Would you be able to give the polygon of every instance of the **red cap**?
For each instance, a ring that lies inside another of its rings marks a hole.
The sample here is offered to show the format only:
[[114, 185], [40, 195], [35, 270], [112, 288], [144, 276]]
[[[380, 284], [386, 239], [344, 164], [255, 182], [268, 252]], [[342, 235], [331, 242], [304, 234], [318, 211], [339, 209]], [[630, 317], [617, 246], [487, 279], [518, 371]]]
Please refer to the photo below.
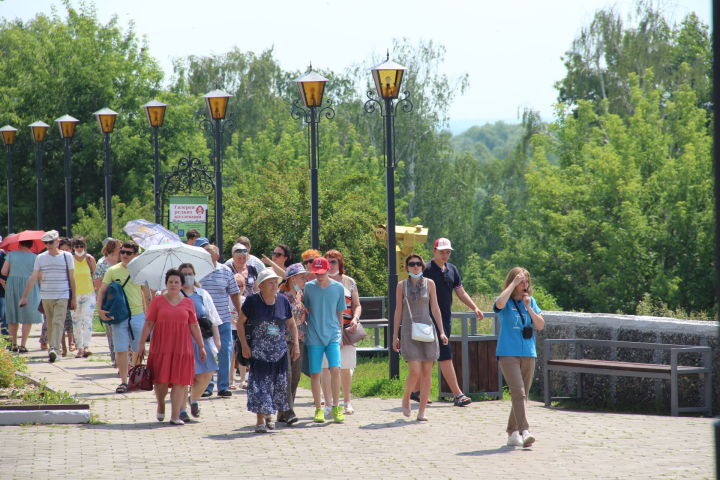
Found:
[[311, 272], [315, 274], [325, 274], [329, 269], [329, 263], [327, 259], [323, 257], [318, 257], [313, 260], [311, 267]]

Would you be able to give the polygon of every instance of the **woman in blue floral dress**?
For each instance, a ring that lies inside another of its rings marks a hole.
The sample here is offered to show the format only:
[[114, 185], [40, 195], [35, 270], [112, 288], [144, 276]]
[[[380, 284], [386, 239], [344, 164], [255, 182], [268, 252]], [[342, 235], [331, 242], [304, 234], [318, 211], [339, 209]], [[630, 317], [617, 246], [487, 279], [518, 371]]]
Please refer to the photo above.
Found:
[[[247, 410], [256, 413], [255, 433], [263, 433], [275, 427], [271, 416], [278, 411], [288, 410], [287, 393], [287, 377], [288, 353], [294, 361], [300, 356], [297, 331], [289, 300], [283, 295], [278, 295], [279, 277], [270, 267], [259, 272], [256, 283], [260, 291], [247, 297], [239, 313], [237, 329], [242, 346], [242, 356], [250, 359], [250, 370], [247, 393], [248, 397]], [[292, 347], [289, 353], [286, 341], [286, 331], [290, 332]]]

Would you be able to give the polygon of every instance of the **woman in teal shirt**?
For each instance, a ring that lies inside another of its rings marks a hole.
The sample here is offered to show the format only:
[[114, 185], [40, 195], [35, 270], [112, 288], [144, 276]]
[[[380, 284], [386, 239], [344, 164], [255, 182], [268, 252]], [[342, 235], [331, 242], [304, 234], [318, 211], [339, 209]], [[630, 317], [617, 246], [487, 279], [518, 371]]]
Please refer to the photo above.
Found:
[[535, 368], [536, 351], [535, 346], [535, 332], [544, 329], [545, 321], [541, 315], [542, 311], [531, 294], [532, 289], [529, 271], [521, 267], [515, 267], [507, 273], [504, 289], [497, 298], [493, 308], [499, 319], [500, 329], [496, 352], [501, 370], [510, 390], [512, 406], [507, 427], [508, 439], [507, 446], [531, 447], [535, 440], [529, 429], [526, 411], [527, 395], [530, 389]]

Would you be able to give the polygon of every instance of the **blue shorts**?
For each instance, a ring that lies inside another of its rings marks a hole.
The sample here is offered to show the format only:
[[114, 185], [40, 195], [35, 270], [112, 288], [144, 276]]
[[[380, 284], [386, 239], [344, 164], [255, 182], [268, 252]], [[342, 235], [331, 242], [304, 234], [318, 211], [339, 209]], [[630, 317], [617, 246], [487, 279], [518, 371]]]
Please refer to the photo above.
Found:
[[145, 313], [140, 313], [131, 316], [130, 323], [130, 328], [132, 328], [133, 337], [131, 337], [127, 322], [122, 322], [119, 324], [112, 325], [112, 337], [114, 350], [116, 353], [128, 351], [131, 346], [133, 352], [137, 352], [141, 332], [145, 322]]
[[329, 368], [341, 367], [341, 355], [340, 344], [336, 342], [333, 342], [326, 346], [320, 345], [306, 345], [308, 356], [310, 374], [321, 373], [324, 354], [327, 358]]

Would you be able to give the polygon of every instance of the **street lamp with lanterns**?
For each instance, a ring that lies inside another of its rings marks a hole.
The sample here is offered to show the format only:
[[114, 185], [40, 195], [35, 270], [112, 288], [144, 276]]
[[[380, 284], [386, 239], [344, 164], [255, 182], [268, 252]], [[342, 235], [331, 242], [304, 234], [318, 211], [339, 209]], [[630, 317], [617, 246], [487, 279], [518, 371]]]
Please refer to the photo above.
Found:
[[[389, 330], [393, 331], [395, 321], [394, 316], [396, 301], [395, 293], [397, 285], [395, 216], [395, 170], [396, 164], [394, 148], [394, 125], [395, 113], [398, 108], [408, 114], [414, 107], [409, 99], [409, 92], [405, 91], [402, 99], [397, 100], [400, 94], [402, 82], [406, 68], [390, 60], [388, 55], [386, 61], [376, 66], [371, 70], [376, 90], [367, 92], [368, 99], [364, 105], [364, 109], [368, 114], [379, 110], [385, 121], [385, 156], [386, 178], [387, 228], [388, 294], [388, 310]], [[389, 373], [391, 378], [397, 378], [399, 374], [399, 356], [394, 350], [390, 349]], [[379, 98], [375, 98], [376, 93]]]
[[103, 108], [93, 114], [97, 119], [100, 130], [104, 137], [104, 175], [105, 197], [106, 223], [106, 237], [112, 237], [112, 212], [111, 169], [111, 158], [112, 154], [111, 150], [110, 135], [113, 132], [117, 114], [118, 113], [108, 108]]
[[318, 124], [323, 114], [327, 119], [331, 119], [335, 116], [335, 112], [330, 106], [322, 107], [324, 89], [328, 79], [312, 71], [312, 65], [309, 71], [295, 80], [305, 109], [299, 105], [297, 99], [293, 102], [291, 114], [296, 119], [302, 118], [309, 127], [310, 131], [310, 172], [311, 194], [311, 248], [319, 249], [318, 188], [318, 167], [319, 147]]
[[214, 136], [215, 166], [215, 242], [222, 256], [224, 250], [223, 235], [223, 222], [222, 218], [223, 212], [222, 187], [222, 145], [223, 121], [226, 116], [228, 103], [231, 95], [221, 90], [215, 90], [204, 95], [208, 111], [213, 121], [209, 123]]
[[157, 100], [153, 100], [142, 106], [145, 110], [148, 121], [153, 133], [154, 169], [154, 180], [153, 184], [154, 192], [154, 207], [155, 223], [160, 224], [162, 223], [160, 208], [161, 201], [160, 198], [159, 159], [159, 147], [158, 134], [159, 128], [163, 126], [164, 122], [167, 105]]
[[76, 125], [80, 121], [67, 114], [54, 120], [58, 123], [61, 136], [64, 142], [64, 167], [65, 189], [65, 206], [66, 236], [72, 238], [72, 216], [71, 177], [71, 143], [74, 137]]
[[6, 147], [7, 175], [7, 229], [8, 227], [7, 234], [14, 233], [13, 216], [13, 186], [12, 163], [13, 146], [14, 146], [17, 129], [9, 125], [0, 128], [0, 133], [3, 139], [3, 142]]
[[44, 225], [43, 219], [44, 201], [43, 191], [44, 185], [44, 170], [43, 166], [44, 144], [49, 125], [41, 121], [37, 121], [29, 125], [35, 145], [36, 159], [35, 165], [36, 167], [36, 226], [37, 230], [44, 230]]

